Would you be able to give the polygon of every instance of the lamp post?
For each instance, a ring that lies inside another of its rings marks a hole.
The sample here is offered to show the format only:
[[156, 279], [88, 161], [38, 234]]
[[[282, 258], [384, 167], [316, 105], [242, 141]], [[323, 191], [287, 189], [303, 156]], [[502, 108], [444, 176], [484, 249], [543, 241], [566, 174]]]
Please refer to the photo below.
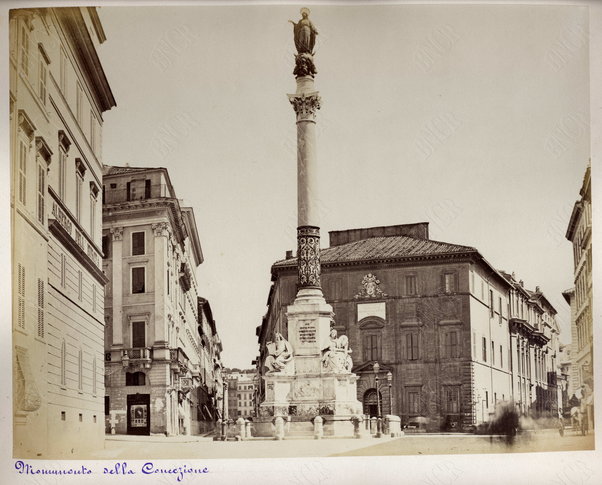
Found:
[[377, 426], [376, 437], [379, 438], [381, 437], [381, 412], [379, 392], [379, 379], [378, 374], [380, 369], [380, 365], [376, 361], [373, 365], [373, 370], [375, 377], [375, 383], [377, 402]]
[[393, 409], [392, 402], [393, 404], [392, 395], [392, 373], [389, 371], [386, 376], [387, 378], [388, 385], [389, 391], [389, 402], [390, 406], [389, 410], [391, 415], [393, 415]]
[[223, 384], [222, 405], [222, 440], [226, 440], [226, 425], [227, 427], [225, 411], [226, 401], [227, 382], [224, 381]]

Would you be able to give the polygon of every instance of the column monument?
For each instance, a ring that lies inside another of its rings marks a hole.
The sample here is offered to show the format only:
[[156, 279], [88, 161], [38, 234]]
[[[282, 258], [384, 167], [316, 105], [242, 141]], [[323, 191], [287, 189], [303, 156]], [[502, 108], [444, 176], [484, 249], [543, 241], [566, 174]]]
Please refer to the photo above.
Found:
[[296, 49], [294, 74], [296, 81], [296, 93], [287, 95], [296, 115], [297, 137], [297, 190], [298, 212], [297, 244], [298, 290], [293, 304], [287, 307], [288, 341], [280, 334], [274, 334], [273, 343], [268, 344], [269, 355], [264, 363], [268, 370], [265, 376], [266, 397], [260, 408], [260, 421], [266, 422], [281, 416], [289, 422], [288, 435], [313, 435], [313, 420], [317, 415], [322, 418], [324, 436], [353, 436], [352, 416], [361, 413], [361, 405], [357, 399], [357, 376], [351, 373], [352, 362], [347, 336], [337, 336], [332, 306], [324, 299], [320, 281], [320, 237], [317, 200], [316, 114], [320, 107], [321, 99], [314, 85], [316, 70], [313, 58], [317, 30], [309, 18], [309, 9], [301, 8], [302, 18], [297, 22], [292, 22]]

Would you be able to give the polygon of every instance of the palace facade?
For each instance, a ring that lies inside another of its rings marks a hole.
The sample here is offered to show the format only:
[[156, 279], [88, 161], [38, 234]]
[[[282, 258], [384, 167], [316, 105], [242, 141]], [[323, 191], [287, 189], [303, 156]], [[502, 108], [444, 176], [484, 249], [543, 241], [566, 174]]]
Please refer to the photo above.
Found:
[[[491, 266], [475, 248], [431, 240], [428, 233], [428, 223], [420, 223], [330, 232], [330, 247], [321, 250], [322, 286], [327, 302], [333, 306], [335, 325], [339, 335], [347, 335], [352, 352], [353, 372], [359, 376], [357, 398], [362, 402], [365, 414], [400, 415], [403, 423], [415, 422], [428, 430], [466, 430], [491, 419], [499, 403], [512, 400], [523, 413], [542, 415], [557, 413], [554, 349], [558, 344], [558, 330], [554, 316], [556, 312], [538, 289], [529, 292], [521, 282]], [[289, 251], [285, 259], [272, 265], [272, 286], [269, 293], [267, 312], [257, 330], [260, 352], [257, 362], [258, 371], [263, 375], [268, 343], [277, 331], [287, 336], [286, 308], [294, 300], [297, 288], [297, 261]], [[259, 401], [263, 402], [264, 390], [260, 382]], [[377, 374], [374, 370], [375, 361], [379, 363]]]
[[105, 309], [106, 330], [105, 335], [106, 396], [105, 401], [106, 429], [108, 433], [186, 435], [210, 431], [217, 416], [216, 405], [222, 389], [221, 364], [221, 345], [209, 303], [199, 296], [196, 271], [204, 259], [192, 207], [181, 207], [166, 169], [105, 166], [102, 191], [103, 203], [103, 269], [108, 279]]
[[96, 9], [92, 7], [11, 10], [10, 16], [10, 51], [9, 60], [10, 94], [11, 192], [13, 285], [13, 391], [14, 455], [18, 457], [47, 458], [75, 457], [79, 453], [102, 447], [104, 438], [102, 413], [104, 390], [103, 370], [104, 288], [107, 280], [102, 271], [101, 233], [102, 229], [100, 190], [102, 182], [101, 140], [103, 113], [116, 105], [98, 55], [99, 46], [106, 40]]

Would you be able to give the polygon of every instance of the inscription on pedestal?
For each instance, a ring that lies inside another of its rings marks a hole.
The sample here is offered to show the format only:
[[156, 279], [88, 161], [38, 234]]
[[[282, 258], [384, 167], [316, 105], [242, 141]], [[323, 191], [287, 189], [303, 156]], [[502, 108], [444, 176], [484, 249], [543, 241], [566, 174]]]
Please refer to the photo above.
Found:
[[298, 328], [298, 332], [299, 342], [302, 344], [315, 344], [317, 341], [316, 333], [317, 335], [316, 327], [313, 321], [305, 321], [301, 322]]

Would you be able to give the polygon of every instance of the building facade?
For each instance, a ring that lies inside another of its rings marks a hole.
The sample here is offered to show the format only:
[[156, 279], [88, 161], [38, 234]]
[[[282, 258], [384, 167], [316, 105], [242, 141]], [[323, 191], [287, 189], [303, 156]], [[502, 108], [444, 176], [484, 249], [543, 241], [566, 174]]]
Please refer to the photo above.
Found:
[[257, 379], [256, 369], [246, 369], [242, 370], [236, 369], [227, 369], [225, 372], [228, 384], [228, 417], [231, 419], [236, 419], [240, 417], [247, 419], [257, 416], [257, 406], [258, 404], [256, 399]]
[[95, 7], [72, 8], [12, 10], [10, 16], [10, 53], [9, 57], [10, 97], [11, 189], [13, 286], [13, 391], [14, 454], [19, 457], [75, 457], [78, 453], [103, 447], [102, 401], [104, 394], [103, 369], [103, 305], [106, 280], [101, 267], [101, 216], [100, 189], [102, 182], [101, 135], [104, 113], [116, 104], [98, 56], [98, 48], [106, 38]]
[[586, 416], [588, 429], [592, 430], [594, 417], [593, 400], [594, 386], [593, 371], [594, 367], [593, 358], [593, 324], [592, 301], [592, 236], [591, 227], [592, 223], [591, 202], [591, 167], [587, 166], [580, 192], [580, 200], [575, 202], [565, 237], [573, 244], [574, 268], [574, 290], [563, 293], [566, 300], [571, 302], [572, 314], [571, 328], [573, 336], [571, 354], [572, 363], [571, 370], [571, 380], [580, 400], [582, 409]]
[[122, 434], [197, 434], [204, 431], [210, 415], [205, 408], [216, 388], [221, 369], [220, 357], [221, 347], [209, 305], [205, 300], [199, 300], [196, 269], [204, 261], [200, 241], [192, 208], [180, 206], [166, 169], [105, 166], [102, 191], [103, 203], [103, 269], [108, 279], [105, 309], [106, 330], [105, 335], [105, 415], [107, 432]]
[[[322, 286], [327, 302], [333, 306], [335, 325], [339, 335], [347, 335], [352, 352], [353, 372], [359, 376], [357, 397], [363, 404], [365, 414], [400, 415], [403, 423], [414, 422], [425, 423], [428, 430], [463, 430], [490, 420], [500, 402], [521, 400], [514, 379], [518, 349], [511, 336], [514, 322], [510, 298], [514, 283], [490, 265], [475, 248], [429, 240], [427, 223], [413, 224], [330, 232], [330, 248], [321, 250]], [[257, 330], [260, 349], [257, 370], [263, 374], [268, 343], [277, 331], [287, 336], [286, 307], [293, 301], [296, 291], [296, 258], [289, 252], [286, 259], [272, 265], [272, 285], [268, 298], [268, 310]], [[523, 401], [522, 412], [535, 411], [536, 394], [533, 390]], [[554, 311], [551, 307], [545, 319], [554, 322]], [[542, 369], [540, 384], [547, 389], [547, 382]], [[263, 401], [264, 389], [259, 388], [259, 401]], [[541, 344], [547, 347], [550, 341], [542, 337]], [[374, 362], [379, 362], [378, 374], [374, 372]], [[546, 364], [550, 370], [554, 364], [550, 359]], [[532, 350], [528, 359], [536, 358]]]

